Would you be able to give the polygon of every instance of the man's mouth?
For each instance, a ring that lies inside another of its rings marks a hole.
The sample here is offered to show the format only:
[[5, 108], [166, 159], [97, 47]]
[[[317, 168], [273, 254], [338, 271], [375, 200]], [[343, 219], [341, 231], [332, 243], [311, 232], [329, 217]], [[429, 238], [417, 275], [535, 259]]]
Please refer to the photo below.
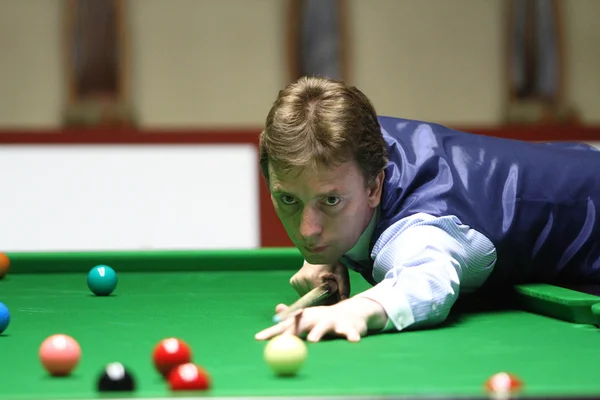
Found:
[[325, 245], [326, 246], [315, 246], [311, 247], [305, 246], [305, 248], [308, 252], [313, 253], [320, 253], [324, 251], [329, 247]]

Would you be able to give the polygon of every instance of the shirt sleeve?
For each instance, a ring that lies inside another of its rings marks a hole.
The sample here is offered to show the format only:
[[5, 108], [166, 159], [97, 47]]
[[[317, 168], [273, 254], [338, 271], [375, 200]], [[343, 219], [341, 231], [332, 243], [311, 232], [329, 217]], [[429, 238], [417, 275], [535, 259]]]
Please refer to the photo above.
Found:
[[496, 263], [496, 249], [489, 239], [479, 232], [461, 223], [456, 216], [435, 217], [427, 214], [420, 213], [399, 221], [387, 229], [376, 242], [371, 255], [374, 260], [373, 276], [377, 285], [357, 295], [369, 298], [381, 304], [388, 316], [388, 322], [383, 331], [401, 330], [411, 326], [430, 326], [445, 321], [460, 292], [478, 289], [488, 277]]

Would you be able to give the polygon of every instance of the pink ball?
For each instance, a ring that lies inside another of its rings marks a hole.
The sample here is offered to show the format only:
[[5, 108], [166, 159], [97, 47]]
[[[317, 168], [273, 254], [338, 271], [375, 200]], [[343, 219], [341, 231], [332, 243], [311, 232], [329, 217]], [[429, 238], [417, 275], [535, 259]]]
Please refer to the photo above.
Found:
[[45, 339], [41, 345], [39, 352], [40, 359], [43, 366], [51, 375], [58, 376], [65, 376], [71, 373], [78, 363], [81, 355], [81, 350], [79, 344], [70, 336], [62, 334], [56, 334]]

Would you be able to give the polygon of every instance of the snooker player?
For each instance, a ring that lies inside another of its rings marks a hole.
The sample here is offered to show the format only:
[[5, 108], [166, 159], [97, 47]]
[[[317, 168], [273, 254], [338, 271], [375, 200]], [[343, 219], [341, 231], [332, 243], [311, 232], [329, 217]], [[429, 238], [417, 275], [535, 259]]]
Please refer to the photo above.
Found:
[[[305, 308], [294, 318], [288, 318], [256, 334], [256, 339], [263, 340], [290, 331], [316, 342], [326, 335], [340, 336], [355, 342], [368, 333], [401, 331], [407, 328], [431, 327], [444, 321], [460, 294], [524, 282], [600, 282], [600, 214], [600, 152], [588, 145], [573, 143], [531, 143], [464, 133], [433, 123], [378, 116], [369, 99], [360, 91], [339, 81], [305, 76], [282, 90], [268, 114], [260, 140], [260, 165], [272, 197], [273, 205], [288, 234], [306, 261], [290, 281], [300, 296], [328, 279], [336, 280], [341, 300], [333, 304]], [[350, 298], [348, 268], [360, 273], [373, 287]], [[275, 312], [283, 312], [287, 306], [279, 303]]]

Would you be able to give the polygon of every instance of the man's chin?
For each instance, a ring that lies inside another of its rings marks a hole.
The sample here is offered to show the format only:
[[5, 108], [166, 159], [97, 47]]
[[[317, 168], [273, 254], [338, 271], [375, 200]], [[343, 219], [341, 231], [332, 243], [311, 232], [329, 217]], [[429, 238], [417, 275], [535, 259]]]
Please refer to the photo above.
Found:
[[321, 254], [305, 253], [303, 252], [304, 259], [309, 263], [314, 265], [323, 264], [332, 264], [338, 261], [339, 259], [338, 257], [334, 257], [330, 255], [326, 254]]

